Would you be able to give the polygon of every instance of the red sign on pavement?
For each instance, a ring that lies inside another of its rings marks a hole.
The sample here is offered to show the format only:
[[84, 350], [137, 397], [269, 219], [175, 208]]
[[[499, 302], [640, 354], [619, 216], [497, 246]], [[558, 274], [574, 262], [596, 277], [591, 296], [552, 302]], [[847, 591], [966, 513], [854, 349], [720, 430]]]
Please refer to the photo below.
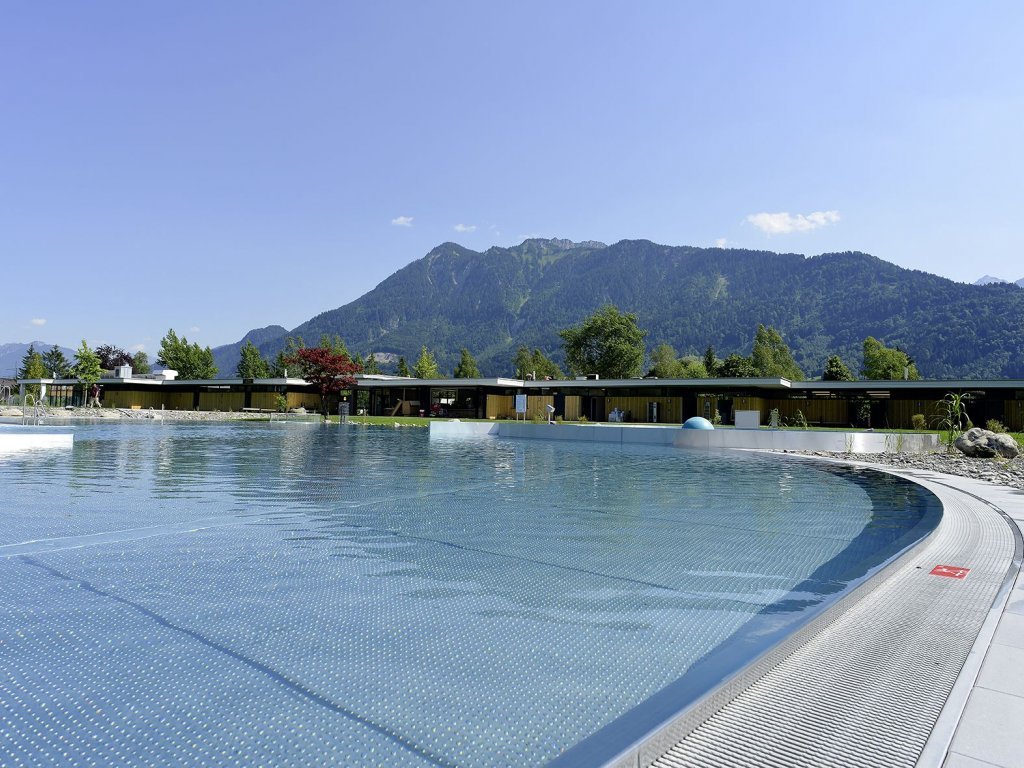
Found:
[[937, 565], [931, 570], [930, 575], [941, 576], [958, 579], [964, 579], [971, 569], [965, 568], [946, 565]]

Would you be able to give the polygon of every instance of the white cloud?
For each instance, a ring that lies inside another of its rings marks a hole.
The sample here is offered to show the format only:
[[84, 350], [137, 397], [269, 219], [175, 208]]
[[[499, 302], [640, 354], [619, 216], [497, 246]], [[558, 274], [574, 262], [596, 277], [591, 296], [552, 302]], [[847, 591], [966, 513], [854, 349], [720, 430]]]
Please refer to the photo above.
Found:
[[30, 323], [34, 326], [43, 326], [47, 322], [45, 318], [32, 318]]
[[145, 344], [141, 343], [130, 346], [127, 351], [132, 352], [141, 352], [145, 351]]
[[394, 226], [405, 227], [412, 227], [413, 217], [409, 216], [399, 216], [391, 220], [391, 224]]
[[727, 238], [719, 238], [715, 240], [715, 247], [720, 248], [725, 248], [727, 244]]
[[787, 212], [769, 213], [764, 212], [748, 215], [746, 220], [765, 233], [769, 235], [808, 231], [840, 221], [840, 215], [837, 210], [814, 212], [806, 215], [800, 214], [791, 214]]
[[475, 231], [478, 228], [474, 225], [466, 225], [459, 223], [453, 227], [454, 231], [462, 233], [466, 233]]

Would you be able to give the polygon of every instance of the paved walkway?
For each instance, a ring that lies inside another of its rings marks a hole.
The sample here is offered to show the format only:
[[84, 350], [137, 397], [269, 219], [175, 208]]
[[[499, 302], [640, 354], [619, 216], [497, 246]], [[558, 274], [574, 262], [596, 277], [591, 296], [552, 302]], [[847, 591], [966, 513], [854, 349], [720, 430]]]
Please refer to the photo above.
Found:
[[[986, 766], [1000, 766], [1004, 768], [1019, 768], [1024, 765], [1024, 573], [1019, 571], [1004, 606], [998, 616], [987, 649], [977, 648], [979, 655], [983, 653], [979, 672], [970, 689], [965, 706], [956, 725], [943, 765], [947, 768], [982, 768]], [[1024, 533], [1024, 491], [967, 479], [921, 472], [911, 476], [930, 476], [988, 501], [1005, 512]], [[971, 681], [965, 679], [960, 681], [964, 686]], [[964, 674], [972, 674], [968, 668]]]

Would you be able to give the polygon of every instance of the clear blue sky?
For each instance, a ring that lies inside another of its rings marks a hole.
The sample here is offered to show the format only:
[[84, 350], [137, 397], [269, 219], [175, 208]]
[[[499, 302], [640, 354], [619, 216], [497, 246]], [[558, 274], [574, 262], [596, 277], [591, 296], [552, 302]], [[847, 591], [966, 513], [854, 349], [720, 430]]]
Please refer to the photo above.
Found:
[[40, 339], [76, 347], [80, 339], [155, 352], [166, 329], [213, 346], [238, 340], [248, 329], [273, 323], [289, 327], [359, 297], [399, 268], [449, 239], [478, 251], [535, 236], [604, 240], [643, 238], [670, 245], [727, 246], [805, 253], [860, 249], [892, 262], [969, 282], [986, 273], [1013, 280], [1024, 277], [1024, 4], [1017, 2], [480, 3], [476, 2], [75, 2], [7, 2], [0, 15], [0, 343]]

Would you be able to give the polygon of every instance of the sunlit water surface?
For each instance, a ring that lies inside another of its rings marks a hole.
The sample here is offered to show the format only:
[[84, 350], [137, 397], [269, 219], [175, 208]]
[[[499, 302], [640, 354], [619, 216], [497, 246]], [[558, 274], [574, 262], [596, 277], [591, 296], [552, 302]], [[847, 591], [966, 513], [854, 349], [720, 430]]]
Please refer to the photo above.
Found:
[[589, 763], [594, 735], [628, 731], [655, 693], [686, 700], [806, 614], [836, 596], [878, 560], [906, 545], [935, 513], [931, 497], [901, 481], [769, 457], [558, 442], [430, 439], [425, 430], [304, 425], [123, 423], [75, 427], [74, 449], [0, 456], [0, 765], [537, 765], [564, 754]]

